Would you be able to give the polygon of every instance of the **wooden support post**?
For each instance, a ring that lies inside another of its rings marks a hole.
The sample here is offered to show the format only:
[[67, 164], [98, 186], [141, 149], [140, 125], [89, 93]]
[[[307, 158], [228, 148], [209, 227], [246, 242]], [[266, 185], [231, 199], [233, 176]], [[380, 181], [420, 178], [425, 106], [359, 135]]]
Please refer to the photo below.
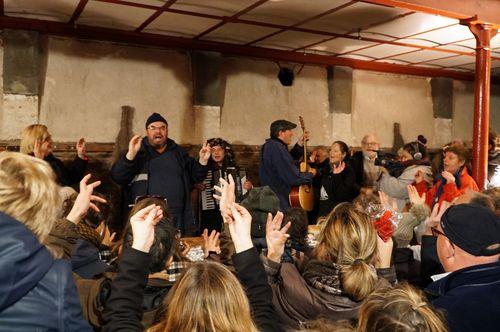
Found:
[[481, 23], [477, 24], [473, 23], [469, 23], [469, 27], [476, 39], [476, 52], [475, 85], [474, 115], [473, 142], [473, 152], [472, 175], [480, 189], [485, 189], [487, 177], [488, 153], [489, 115], [490, 93], [491, 57], [490, 40], [496, 35], [497, 31], [491, 25]]

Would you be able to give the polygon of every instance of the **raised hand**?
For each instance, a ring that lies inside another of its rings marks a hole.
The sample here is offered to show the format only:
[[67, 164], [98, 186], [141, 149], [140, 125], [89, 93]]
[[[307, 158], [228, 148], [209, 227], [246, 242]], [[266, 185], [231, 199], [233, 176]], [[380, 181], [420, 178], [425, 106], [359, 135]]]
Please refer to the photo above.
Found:
[[246, 180], [243, 184], [242, 186], [244, 188], [242, 189], [249, 190], [253, 188], [253, 184], [250, 181]]
[[99, 212], [98, 207], [92, 202], [97, 202], [106, 203], [106, 200], [98, 196], [92, 195], [94, 189], [101, 184], [101, 181], [97, 181], [87, 185], [87, 183], [91, 176], [91, 174], [87, 174], [80, 182], [80, 191], [71, 210], [66, 218], [77, 225], [80, 221], [86, 214], [89, 208], [91, 208], [97, 212]]
[[209, 159], [211, 155], [211, 148], [207, 141], [205, 141], [202, 146], [202, 147], [199, 152], [199, 163], [202, 165], [207, 165]]
[[142, 136], [140, 135], [134, 135], [129, 142], [129, 145], [128, 150], [126, 156], [127, 159], [131, 161], [134, 160], [137, 154], [140, 149], [142, 140], [141, 142]]
[[423, 193], [422, 197], [421, 198], [417, 190], [414, 186], [410, 185], [408, 185], [407, 188], [409, 199], [413, 207], [415, 205], [420, 205], [425, 204], [426, 197], [426, 193]]
[[441, 218], [444, 213], [451, 205], [452, 204], [446, 201], [444, 201], [440, 204], [438, 203], [434, 205], [431, 214], [425, 223], [425, 230], [424, 234], [427, 235], [432, 235], [432, 227], [437, 227], [440, 222]]
[[343, 161], [338, 164], [333, 164], [333, 174], [338, 174], [342, 172], [345, 168], [346, 166], [344, 161]]
[[455, 183], [455, 178], [453, 174], [447, 171], [443, 171], [441, 174], [444, 179], [445, 179], [447, 183]]
[[281, 262], [281, 257], [284, 252], [284, 247], [289, 235], [287, 232], [291, 225], [291, 222], [288, 222], [282, 229], [281, 225], [283, 218], [283, 213], [278, 211], [274, 218], [272, 216], [269, 212], [266, 225], [266, 241], [268, 249], [267, 257], [271, 260], [277, 262]]
[[206, 259], [209, 255], [211, 251], [216, 252], [218, 255], [221, 252], [220, 247], [218, 242], [219, 240], [220, 233], [213, 229], [209, 236], [208, 233], [208, 229], [204, 229], [202, 235], [204, 242], [204, 256]]
[[236, 253], [242, 252], [254, 246], [251, 239], [251, 226], [252, 218], [250, 214], [247, 209], [242, 206], [238, 204], [233, 202], [230, 208], [232, 217], [234, 222], [228, 224], [228, 226], [235, 249]]
[[228, 178], [229, 179], [229, 183], [221, 177], [219, 186], [214, 186], [215, 191], [219, 193], [212, 196], [219, 201], [219, 205], [221, 214], [225, 223], [231, 223], [234, 221], [232, 217], [230, 208], [236, 199], [235, 192], [235, 183], [231, 173]]
[[86, 152], [86, 142], [84, 138], [83, 137], [79, 139], [76, 144], [76, 148], [77, 154], [80, 159], [87, 159]]
[[298, 143], [299, 146], [303, 146], [304, 145], [304, 141], [308, 141], [310, 138], [310, 132], [306, 130], [303, 134], [299, 139], [297, 143]]
[[133, 239], [132, 248], [144, 252], [148, 253], [154, 241], [154, 228], [157, 223], [163, 218], [163, 212], [160, 206], [152, 204], [140, 210], [130, 218], [130, 222], [132, 230], [133, 235]]
[[390, 210], [394, 211], [398, 211], [398, 208], [396, 200], [395, 200], [389, 196], [385, 193], [381, 191], [378, 191], [379, 195], [380, 201], [384, 208]]
[[386, 241], [384, 241], [377, 233], [377, 258], [375, 262], [375, 267], [378, 268], [389, 268], [391, 265], [392, 252], [393, 246], [393, 242], [392, 238], [390, 238]]

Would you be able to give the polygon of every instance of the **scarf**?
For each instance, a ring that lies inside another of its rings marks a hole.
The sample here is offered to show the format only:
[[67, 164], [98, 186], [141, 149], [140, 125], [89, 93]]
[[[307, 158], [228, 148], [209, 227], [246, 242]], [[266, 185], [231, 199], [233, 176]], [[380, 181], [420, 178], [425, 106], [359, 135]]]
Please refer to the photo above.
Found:
[[317, 289], [331, 294], [338, 295], [342, 295], [341, 274], [341, 266], [337, 264], [329, 262], [317, 260], [310, 260], [307, 264], [302, 275], [303, 277], [309, 285]]

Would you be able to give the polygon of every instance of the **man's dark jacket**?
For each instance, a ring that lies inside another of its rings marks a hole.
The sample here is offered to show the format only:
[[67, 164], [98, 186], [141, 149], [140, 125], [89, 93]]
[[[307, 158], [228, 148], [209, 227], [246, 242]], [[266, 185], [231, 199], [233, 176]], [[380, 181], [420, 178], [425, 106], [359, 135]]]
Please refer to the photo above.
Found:
[[355, 177], [356, 182], [359, 187], [362, 187], [364, 183], [364, 159], [363, 152], [361, 151], [356, 151], [352, 156], [349, 161], [349, 162], [352, 167], [354, 171]]
[[189, 156], [187, 152], [172, 140], [168, 138], [166, 150], [160, 154], [150, 145], [145, 137], [142, 141], [141, 147], [134, 160], [130, 161], [124, 156], [111, 168], [111, 176], [114, 181], [124, 187], [128, 204], [133, 204], [136, 197], [143, 195], [156, 195], [166, 197], [170, 212], [177, 227], [185, 234], [193, 234], [197, 229], [191, 203], [190, 193], [193, 185], [203, 181], [206, 175], [208, 168]]
[[439, 280], [430, 284], [426, 290], [427, 293], [431, 294], [435, 297], [432, 302], [435, 307], [445, 310], [450, 329], [450, 331], [480, 331], [484, 332], [500, 330], [500, 261], [492, 263], [474, 266], [458, 270]]
[[18, 221], [0, 212], [0, 231], [1, 236], [0, 248], [0, 330], [5, 331], [92, 331], [89, 325], [83, 318], [76, 288], [71, 272], [71, 265], [69, 261], [61, 259], [54, 260], [48, 250], [41, 244], [31, 231]]
[[280, 203], [280, 211], [287, 211], [290, 207], [289, 196], [292, 186], [294, 186], [306, 183], [310, 183], [313, 177], [311, 173], [300, 173], [294, 161], [294, 156], [297, 160], [301, 153], [301, 147], [296, 144], [293, 149], [289, 152], [286, 144], [282, 141], [276, 138], [271, 138], [266, 140], [265, 144], [261, 147], [261, 153], [259, 171], [260, 182], [262, 186], [269, 186], [275, 192], [279, 199]]

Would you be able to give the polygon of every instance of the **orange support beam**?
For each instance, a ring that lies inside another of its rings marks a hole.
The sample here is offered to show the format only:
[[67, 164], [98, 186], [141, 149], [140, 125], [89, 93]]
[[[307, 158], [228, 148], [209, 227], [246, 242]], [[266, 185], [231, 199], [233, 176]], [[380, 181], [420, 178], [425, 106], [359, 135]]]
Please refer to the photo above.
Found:
[[474, 116], [473, 141], [473, 176], [480, 189], [484, 189], [486, 185], [488, 160], [488, 146], [490, 93], [491, 59], [490, 41], [498, 31], [488, 24], [478, 24], [472, 23], [468, 25], [476, 40], [476, 52], [475, 85]]

